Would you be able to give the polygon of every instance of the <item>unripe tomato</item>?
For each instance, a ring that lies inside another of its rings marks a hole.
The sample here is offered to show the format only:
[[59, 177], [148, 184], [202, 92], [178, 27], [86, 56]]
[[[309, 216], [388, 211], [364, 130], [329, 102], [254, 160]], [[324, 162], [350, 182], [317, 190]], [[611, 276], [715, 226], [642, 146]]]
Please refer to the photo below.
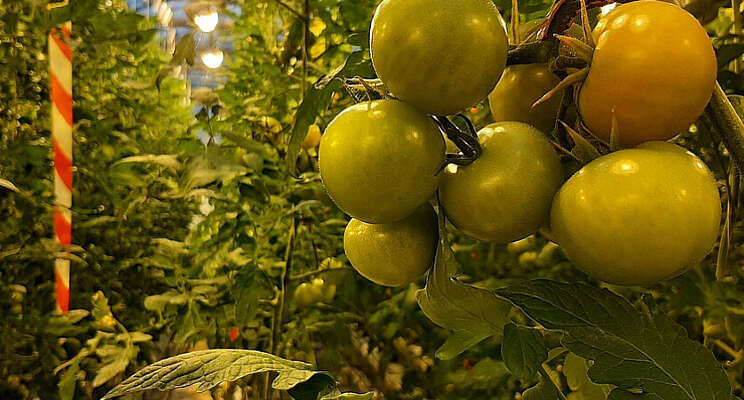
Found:
[[584, 123], [599, 139], [610, 141], [613, 111], [617, 122], [618, 144], [628, 147], [647, 141], [669, 139], [682, 132], [702, 113], [711, 96], [717, 73], [716, 56], [706, 31], [694, 17], [683, 9], [671, 4], [658, 1], [642, 0], [618, 6], [599, 22], [593, 33], [596, 45], [589, 74], [581, 89], [579, 97], [579, 110]]
[[378, 100], [354, 105], [344, 110], [330, 123], [321, 139], [319, 154], [319, 163], [322, 180], [329, 195], [341, 210], [355, 218], [368, 223], [391, 223], [406, 217], [429, 199], [437, 188], [441, 174], [437, 173], [444, 162], [445, 146], [441, 131], [429, 117], [406, 104], [396, 100]]
[[483, 149], [483, 154], [470, 165], [456, 168], [453, 164], [447, 168], [440, 187], [441, 203], [450, 221], [463, 232], [480, 240], [504, 243], [523, 238], [548, 223], [551, 202], [562, 181], [562, 173], [559, 157], [543, 134], [532, 126], [519, 122], [500, 122], [489, 125], [481, 130], [478, 135]]
[[312, 305], [316, 303], [314, 296], [312, 292], [312, 284], [308, 283], [302, 283], [295, 289], [294, 296], [294, 301], [298, 306], [306, 307]]
[[601, 157], [586, 165], [567, 181], [556, 196], [552, 207], [551, 229], [561, 247], [572, 262], [587, 273], [602, 281], [624, 285], [648, 285], [679, 275], [700, 261], [713, 247], [718, 234], [721, 215], [721, 203], [716, 182], [710, 171], [698, 157], [677, 146], [662, 142], [649, 142], [632, 149], [619, 151]]
[[314, 148], [319, 144], [321, 137], [321, 132], [319, 126], [313, 123], [309, 128], [305, 138], [301, 143], [301, 148], [308, 150]]
[[532, 109], [532, 104], [556, 86], [561, 81], [550, 69], [547, 64], [520, 64], [507, 67], [498, 83], [488, 98], [492, 115], [495, 121], [518, 121], [530, 124], [545, 133], [550, 133], [553, 129], [556, 117], [561, 104], [561, 93], [557, 93], [547, 101]]
[[417, 279], [433, 265], [438, 235], [437, 218], [432, 206], [425, 204], [408, 217], [400, 221], [387, 224], [368, 224], [353, 218], [346, 227], [344, 235], [344, 250], [352, 266], [364, 277], [380, 285], [396, 287], [407, 285]]
[[378, 7], [372, 20], [371, 31], [371, 56], [375, 70], [388, 89], [396, 96], [425, 112], [440, 115], [454, 114], [483, 101], [497, 83], [505, 65], [508, 46], [504, 22], [498, 10], [491, 0], [383, 0]]

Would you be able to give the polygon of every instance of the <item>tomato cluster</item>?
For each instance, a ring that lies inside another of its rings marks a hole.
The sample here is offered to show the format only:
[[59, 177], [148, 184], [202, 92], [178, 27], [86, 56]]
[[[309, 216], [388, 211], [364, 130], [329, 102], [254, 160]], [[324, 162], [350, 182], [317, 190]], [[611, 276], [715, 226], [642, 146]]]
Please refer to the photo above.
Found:
[[[529, 245], [531, 235], [543, 228], [576, 266], [598, 279], [615, 284], [651, 284], [678, 275], [704, 258], [716, 242], [721, 216], [721, 202], [715, 178], [701, 160], [681, 147], [663, 141], [686, 129], [702, 112], [715, 84], [715, 56], [705, 30], [686, 11], [667, 3], [645, 0], [621, 6], [602, 19], [593, 34], [596, 44], [586, 80], [577, 92], [579, 125], [602, 141], [637, 147], [608, 153], [587, 164], [566, 180], [560, 158], [549, 138], [561, 104], [560, 95], [533, 108], [533, 104], [560, 81], [547, 64], [505, 66], [508, 44], [503, 20], [491, 0], [384, 0], [376, 10], [371, 29], [371, 58], [377, 74], [393, 96], [359, 103], [344, 110], [329, 124], [320, 141], [319, 164], [322, 180], [332, 201], [352, 217], [344, 236], [344, 249], [353, 267], [363, 276], [380, 285], [403, 286], [417, 279], [433, 264], [437, 243], [437, 216], [430, 203], [438, 189], [440, 210], [458, 230], [484, 242], [507, 243], [529, 238], [512, 248]], [[448, 164], [454, 144], [443, 139], [443, 118], [478, 104], [488, 96], [494, 121], [475, 134], [477, 154], [469, 163]], [[558, 246], [552, 244], [540, 264], [548, 264]], [[528, 252], [537, 264], [539, 254]]]

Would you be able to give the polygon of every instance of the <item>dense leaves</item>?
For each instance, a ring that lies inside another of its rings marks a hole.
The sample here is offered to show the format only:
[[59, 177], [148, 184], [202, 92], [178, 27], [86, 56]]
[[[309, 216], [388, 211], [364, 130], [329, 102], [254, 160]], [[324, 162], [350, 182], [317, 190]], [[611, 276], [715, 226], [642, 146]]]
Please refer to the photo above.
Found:
[[726, 376], [712, 354], [698, 343], [689, 339], [684, 329], [664, 315], [636, 311], [627, 300], [607, 290], [574, 284], [563, 284], [545, 280], [536, 280], [498, 290], [499, 294], [505, 297], [521, 308], [530, 317], [547, 328], [563, 330], [569, 334], [563, 341], [564, 345], [580, 356], [594, 360], [594, 364], [589, 371], [590, 378], [596, 382], [616, 385], [621, 390], [636, 390], [665, 399], [731, 399], [731, 389]]

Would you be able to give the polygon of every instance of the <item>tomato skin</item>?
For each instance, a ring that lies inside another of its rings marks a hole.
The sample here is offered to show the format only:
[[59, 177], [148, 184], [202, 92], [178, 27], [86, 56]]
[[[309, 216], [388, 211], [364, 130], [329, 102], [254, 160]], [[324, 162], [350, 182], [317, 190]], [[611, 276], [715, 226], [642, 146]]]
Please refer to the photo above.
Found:
[[580, 91], [579, 110], [585, 124], [600, 140], [610, 141], [613, 110], [617, 121], [620, 146], [630, 147], [646, 141], [667, 140], [684, 131], [703, 111], [712, 94], [717, 72], [717, 61], [711, 42], [705, 30], [690, 13], [674, 5], [658, 1], [643, 0], [619, 6], [600, 21], [593, 33], [596, 46], [589, 74]]
[[354, 105], [344, 110], [330, 123], [321, 139], [319, 151], [319, 164], [322, 180], [329, 195], [341, 210], [355, 218], [370, 223], [390, 223], [406, 217], [429, 199], [437, 188], [441, 174], [437, 174], [444, 161], [445, 146], [442, 133], [429, 117], [406, 104], [396, 100], [378, 100]]
[[585, 166], [566, 182], [554, 199], [551, 216], [551, 229], [562, 249], [576, 266], [599, 280], [620, 285], [648, 285], [677, 276], [703, 259], [713, 247], [718, 236], [721, 213], [721, 203], [716, 181], [706, 165], [693, 154], [675, 145], [662, 142], [647, 142], [633, 149], [622, 150], [600, 157]]
[[463, 232], [480, 240], [501, 243], [509, 242], [526, 237], [548, 223], [551, 202], [562, 181], [562, 172], [559, 157], [543, 134], [532, 126], [519, 122], [499, 122], [486, 126], [478, 134], [484, 152], [477, 160], [468, 166], [456, 168], [455, 173], [450, 165], [446, 170], [440, 186], [441, 203], [450, 221]]
[[407, 285], [423, 275], [433, 265], [438, 239], [437, 217], [432, 207], [427, 203], [419, 208], [410, 216], [400, 221], [389, 224], [368, 224], [353, 218], [346, 227], [344, 235], [344, 250], [352, 266], [364, 277], [380, 285], [395, 287]]
[[504, 22], [498, 10], [490, 0], [383, 0], [377, 9], [371, 23], [371, 52], [373, 65], [379, 77], [394, 95], [425, 112], [440, 115], [451, 115], [473, 106], [486, 98], [497, 82], [505, 66], [508, 46]]
[[497, 85], [488, 97], [492, 116], [496, 122], [503, 121], [520, 121], [531, 125], [545, 133], [549, 133], [553, 130], [556, 118], [561, 102], [561, 93], [557, 93], [547, 101], [532, 109], [532, 104], [556, 86], [561, 81], [550, 69], [547, 64], [521, 64], [507, 67]]

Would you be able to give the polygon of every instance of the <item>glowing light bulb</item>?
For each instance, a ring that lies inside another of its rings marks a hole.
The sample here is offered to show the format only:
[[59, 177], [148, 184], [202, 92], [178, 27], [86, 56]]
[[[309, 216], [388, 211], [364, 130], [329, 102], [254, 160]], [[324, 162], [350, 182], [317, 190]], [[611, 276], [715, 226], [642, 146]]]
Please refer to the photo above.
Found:
[[204, 64], [209, 68], [214, 69], [220, 67], [224, 59], [224, 53], [219, 49], [209, 49], [211, 50], [204, 51], [201, 55], [201, 59]]
[[219, 21], [219, 14], [215, 11], [211, 11], [210, 13], [197, 15], [194, 18], [194, 22], [202, 32], [206, 32], [205, 33], [214, 31]]

